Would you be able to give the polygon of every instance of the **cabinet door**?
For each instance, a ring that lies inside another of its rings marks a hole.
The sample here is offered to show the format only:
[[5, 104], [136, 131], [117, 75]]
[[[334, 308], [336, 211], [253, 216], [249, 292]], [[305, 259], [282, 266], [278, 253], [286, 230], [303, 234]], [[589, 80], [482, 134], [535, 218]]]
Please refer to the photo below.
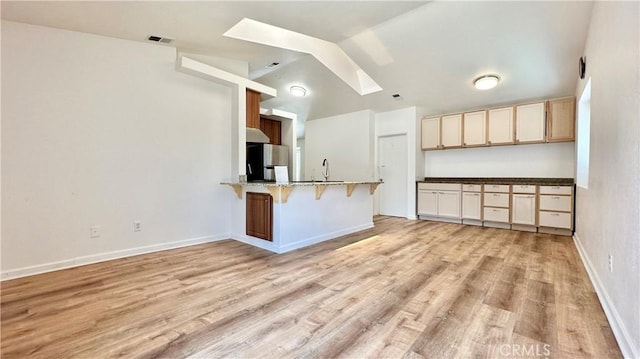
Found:
[[545, 138], [545, 102], [516, 106], [516, 143], [533, 143], [544, 142]]
[[536, 211], [535, 204], [535, 195], [515, 194], [512, 197], [512, 223], [517, 224], [531, 225], [535, 225], [535, 215]]
[[443, 116], [441, 120], [441, 144], [443, 148], [452, 147], [462, 147], [462, 114], [456, 114], [458, 115]]
[[246, 234], [255, 237], [271, 241], [273, 240], [272, 224], [273, 208], [272, 204], [273, 204], [271, 195], [263, 193], [246, 192]]
[[550, 142], [573, 141], [575, 140], [575, 98], [571, 97], [571, 98], [552, 100], [549, 101], [548, 106], [547, 140]]
[[463, 192], [462, 197], [462, 218], [466, 219], [470, 219], [481, 220], [481, 197], [480, 193], [476, 192]]
[[438, 216], [438, 191], [418, 191], [418, 214], [423, 215]]
[[474, 146], [481, 146], [486, 145], [486, 111], [477, 111], [479, 112], [465, 113], [463, 116], [463, 128], [464, 138], [463, 145], [467, 147]]
[[423, 119], [421, 125], [421, 147], [423, 150], [436, 149], [440, 148], [440, 118], [430, 118], [426, 119]]
[[502, 108], [489, 110], [488, 117], [488, 145], [507, 144], [513, 144], [514, 140], [514, 124], [513, 107]]
[[260, 128], [260, 98], [261, 94], [258, 92], [250, 89], [246, 89], [246, 127], [255, 128]]
[[445, 217], [460, 218], [460, 192], [456, 191], [438, 191], [438, 216]]

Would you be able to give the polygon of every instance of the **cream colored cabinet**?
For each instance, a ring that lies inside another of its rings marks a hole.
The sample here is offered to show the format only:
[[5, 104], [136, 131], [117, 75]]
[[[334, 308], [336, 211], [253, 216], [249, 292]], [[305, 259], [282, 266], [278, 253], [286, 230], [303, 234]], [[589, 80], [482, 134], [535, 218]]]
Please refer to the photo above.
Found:
[[463, 113], [463, 147], [485, 146], [487, 144], [486, 135], [486, 111], [476, 111], [478, 112]]
[[423, 150], [440, 149], [440, 120], [439, 116], [434, 118], [430, 118], [422, 119], [421, 124], [421, 147]]
[[443, 116], [440, 123], [441, 129], [441, 134], [440, 143], [442, 148], [461, 147], [462, 145], [462, 115], [460, 114], [453, 115]]
[[438, 191], [438, 216], [442, 217], [459, 218], [461, 217], [460, 210], [460, 191]]
[[509, 228], [510, 216], [510, 185], [488, 184], [484, 184], [483, 201], [483, 218], [485, 226], [496, 226], [502, 228]]
[[516, 106], [516, 143], [539, 143], [545, 141], [545, 102], [536, 103]]
[[461, 215], [460, 213], [461, 199], [461, 184], [427, 183], [418, 183], [418, 215], [430, 217], [439, 217], [459, 220]]
[[547, 141], [552, 142], [575, 141], [575, 97], [571, 97], [567, 98], [548, 100], [547, 117]]
[[512, 214], [512, 224], [517, 224], [535, 226], [536, 222], [536, 198], [535, 194], [515, 194], [515, 192], [512, 196], [512, 204], [511, 208]]
[[462, 214], [463, 224], [468, 222], [464, 220], [473, 220], [467, 223], [474, 224], [482, 224], [473, 222], [474, 221], [480, 221], [482, 218], [482, 200], [481, 185], [473, 184], [463, 184], [462, 201]]
[[495, 145], [514, 144], [514, 107], [507, 107], [502, 108], [492, 109], [488, 111], [488, 136], [487, 143], [490, 145]]
[[438, 192], [429, 190], [418, 190], [418, 214], [422, 215], [433, 216], [437, 216], [438, 212]]
[[540, 186], [539, 199], [539, 211], [538, 211], [540, 231], [543, 231], [543, 227], [554, 229], [560, 229], [565, 231], [565, 234], [570, 234], [573, 228], [573, 186]]

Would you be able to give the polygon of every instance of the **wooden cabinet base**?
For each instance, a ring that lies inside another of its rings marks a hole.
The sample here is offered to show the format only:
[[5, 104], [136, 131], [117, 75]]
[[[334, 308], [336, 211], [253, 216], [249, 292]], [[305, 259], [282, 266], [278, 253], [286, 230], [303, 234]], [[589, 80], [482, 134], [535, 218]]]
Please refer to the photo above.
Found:
[[269, 241], [273, 241], [273, 197], [266, 193], [246, 192], [246, 233], [247, 235], [263, 239]]

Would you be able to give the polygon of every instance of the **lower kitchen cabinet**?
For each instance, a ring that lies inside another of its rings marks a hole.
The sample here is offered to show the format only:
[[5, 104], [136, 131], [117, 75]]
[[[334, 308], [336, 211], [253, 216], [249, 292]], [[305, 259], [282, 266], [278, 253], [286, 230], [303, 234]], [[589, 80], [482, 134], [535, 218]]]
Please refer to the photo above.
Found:
[[[553, 186], [516, 183], [512, 184], [497, 184], [439, 183], [426, 182], [418, 183], [417, 206], [419, 218], [426, 219], [524, 231], [540, 232], [564, 235], [571, 235], [573, 230], [573, 194], [574, 189], [573, 185]], [[504, 182], [509, 183], [508, 177]]]
[[246, 192], [246, 234], [255, 237], [270, 241], [273, 241], [273, 199], [271, 195], [266, 193]]
[[482, 186], [477, 184], [463, 184], [462, 201], [462, 215], [463, 223], [477, 225], [481, 225], [482, 215]]
[[539, 219], [539, 231], [544, 232], [548, 232], [556, 234], [570, 234], [573, 229], [573, 186], [540, 186], [539, 205], [539, 209], [538, 213]]
[[460, 215], [461, 193], [460, 184], [418, 183], [418, 215], [432, 217], [439, 217], [460, 220]]
[[535, 194], [512, 194], [512, 218], [511, 223], [524, 225], [535, 226], [536, 222], [536, 198]]

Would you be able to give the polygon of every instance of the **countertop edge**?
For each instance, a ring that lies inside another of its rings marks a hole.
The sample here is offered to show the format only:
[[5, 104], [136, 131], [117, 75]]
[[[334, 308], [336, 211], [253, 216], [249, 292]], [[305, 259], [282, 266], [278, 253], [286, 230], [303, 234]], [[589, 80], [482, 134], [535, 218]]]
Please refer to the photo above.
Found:
[[238, 182], [224, 181], [219, 183], [222, 185], [230, 185], [234, 186], [236, 185], [252, 187], [307, 187], [321, 185], [333, 186], [342, 185], [374, 184], [381, 184], [385, 182], [381, 181], [354, 181], [332, 182], [333, 181], [325, 182], [321, 181], [315, 182], [292, 182], [286, 183], [264, 182]]
[[425, 177], [425, 179], [416, 181], [418, 183], [449, 183], [472, 184], [517, 184], [540, 185], [556, 185], [573, 186], [576, 181], [572, 178], [543, 178], [507, 177], [484, 177], [486, 178], [479, 177], [475, 178], [453, 177]]

